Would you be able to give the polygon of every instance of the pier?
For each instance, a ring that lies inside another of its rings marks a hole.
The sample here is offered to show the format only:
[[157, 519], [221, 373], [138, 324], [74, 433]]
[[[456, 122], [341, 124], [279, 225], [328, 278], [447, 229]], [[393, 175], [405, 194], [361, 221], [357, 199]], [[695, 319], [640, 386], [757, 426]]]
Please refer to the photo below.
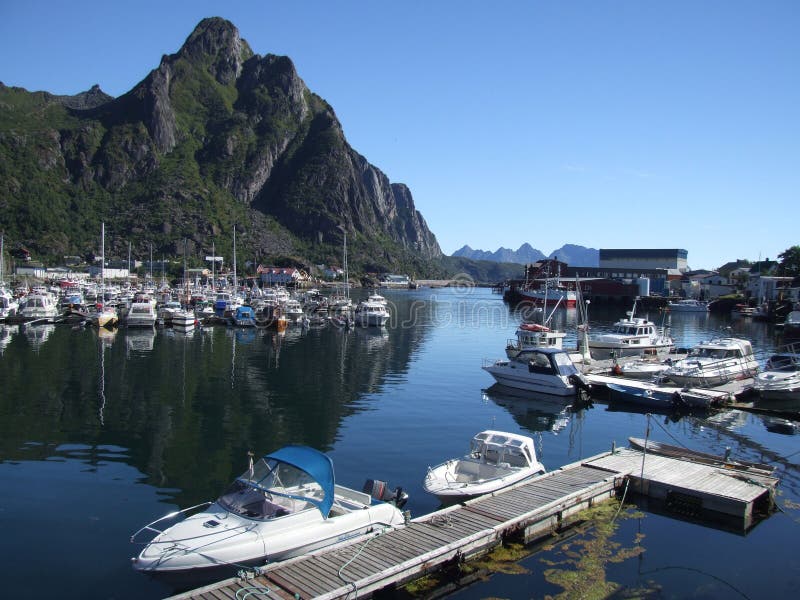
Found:
[[575, 521], [580, 511], [619, 495], [624, 488], [664, 502], [666, 506], [678, 506], [684, 514], [688, 507], [695, 518], [715, 514], [735, 519], [742, 532], [752, 526], [756, 511], [771, 503], [778, 481], [767, 472], [734, 463], [671, 452], [659, 453], [658, 445], [644, 451], [632, 448], [614, 450], [568, 465], [527, 482], [410, 520], [408, 524], [382, 533], [374, 533], [306, 555], [264, 566], [254, 578], [237, 577], [175, 596], [175, 600], [207, 600], [234, 599], [246, 594], [267, 594], [270, 598], [332, 600], [340, 598], [364, 598], [388, 586], [400, 586], [449, 565], [483, 554], [502, 542], [505, 537], [521, 534], [526, 544], [563, 529]]

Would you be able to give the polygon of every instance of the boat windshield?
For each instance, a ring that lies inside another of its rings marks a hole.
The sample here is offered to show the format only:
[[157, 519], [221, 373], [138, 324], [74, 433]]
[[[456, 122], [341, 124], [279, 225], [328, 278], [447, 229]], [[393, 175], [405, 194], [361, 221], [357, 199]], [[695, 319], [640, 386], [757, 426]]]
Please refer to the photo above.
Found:
[[566, 352], [559, 352], [553, 354], [551, 357], [552, 361], [560, 375], [569, 376], [578, 373], [578, 370]]
[[800, 370], [800, 356], [788, 354], [777, 354], [779, 355], [774, 355], [767, 361], [767, 370], [789, 372]]
[[235, 481], [217, 501], [222, 507], [236, 514], [256, 519], [271, 519], [307, 509], [319, 504], [325, 493], [321, 485], [308, 473], [290, 464], [265, 457], [256, 462]]

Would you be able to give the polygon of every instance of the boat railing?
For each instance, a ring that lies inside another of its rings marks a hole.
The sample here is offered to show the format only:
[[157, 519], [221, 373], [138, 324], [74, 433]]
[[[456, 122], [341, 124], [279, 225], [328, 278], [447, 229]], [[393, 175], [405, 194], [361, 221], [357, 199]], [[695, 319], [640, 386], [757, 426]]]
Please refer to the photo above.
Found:
[[188, 516], [188, 512], [207, 507], [212, 504], [211, 500], [206, 502], [187, 508], [169, 513], [143, 526], [132, 535], [130, 541], [133, 543], [145, 544], [150, 542], [137, 541], [137, 537], [144, 532], [147, 531], [156, 535], [162, 534], [164, 530], [155, 527], [156, 524], [170, 519], [174, 519], [181, 515]]

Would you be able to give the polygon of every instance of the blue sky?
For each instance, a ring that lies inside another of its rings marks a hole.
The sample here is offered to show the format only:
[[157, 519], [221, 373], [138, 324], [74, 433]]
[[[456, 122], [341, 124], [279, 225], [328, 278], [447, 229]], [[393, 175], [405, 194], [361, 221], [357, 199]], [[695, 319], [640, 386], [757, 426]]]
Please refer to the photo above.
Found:
[[0, 82], [33, 90], [72, 95], [96, 84], [115, 97], [127, 91], [157, 66], [162, 55], [176, 52], [203, 16], [229, 18], [256, 53], [289, 55], [308, 87], [331, 103], [352, 146], [396, 182], [408, 184], [419, 209], [447, 255], [465, 244], [487, 251], [529, 243], [547, 254], [568, 242], [594, 248], [685, 248], [692, 268], [713, 268], [738, 258], [772, 258], [800, 240], [800, 2], [771, 0], [567, 1], [374, 0], [285, 2], [258, 1], [16, 2], [0, 0]]

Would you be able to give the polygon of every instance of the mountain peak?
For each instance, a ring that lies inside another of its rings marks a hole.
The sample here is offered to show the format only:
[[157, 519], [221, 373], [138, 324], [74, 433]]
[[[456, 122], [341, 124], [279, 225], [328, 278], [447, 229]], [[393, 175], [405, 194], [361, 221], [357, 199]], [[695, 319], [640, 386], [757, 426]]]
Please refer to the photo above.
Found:
[[248, 44], [240, 36], [238, 29], [228, 20], [218, 17], [204, 18], [189, 36], [177, 55], [195, 64], [205, 65], [218, 82], [224, 85], [234, 82], [241, 73], [243, 63], [254, 54]]

